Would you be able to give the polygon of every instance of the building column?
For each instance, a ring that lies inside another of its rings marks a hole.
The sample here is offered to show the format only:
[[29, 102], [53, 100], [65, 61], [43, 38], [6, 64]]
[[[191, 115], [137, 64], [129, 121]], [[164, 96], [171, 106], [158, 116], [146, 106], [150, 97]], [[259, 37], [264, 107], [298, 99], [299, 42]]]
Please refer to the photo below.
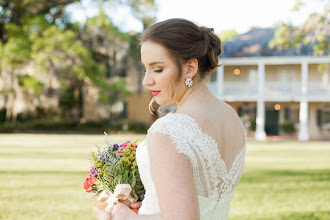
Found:
[[217, 86], [216, 84], [217, 90], [217, 96], [219, 99], [223, 99], [223, 95], [224, 87], [223, 89], [224, 73], [224, 64], [221, 65], [221, 66], [217, 68], [217, 82], [216, 80]]
[[299, 116], [299, 129], [298, 140], [301, 141], [308, 141], [309, 139], [309, 131], [308, 127], [309, 127], [308, 121], [309, 109], [307, 98], [308, 78], [308, 63], [305, 59], [301, 64], [301, 98]]
[[262, 62], [261, 61], [258, 65], [258, 93], [257, 108], [256, 127], [256, 131], [254, 137], [257, 140], [265, 140], [266, 136], [265, 129], [265, 111], [264, 92], [264, 85], [265, 81], [264, 77], [265, 73], [265, 64]]

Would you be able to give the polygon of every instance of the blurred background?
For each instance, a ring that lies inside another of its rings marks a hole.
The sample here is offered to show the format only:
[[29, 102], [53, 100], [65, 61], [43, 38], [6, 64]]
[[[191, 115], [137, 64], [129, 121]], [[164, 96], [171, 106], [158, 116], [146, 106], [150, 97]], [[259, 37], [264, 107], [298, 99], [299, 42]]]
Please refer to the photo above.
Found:
[[[187, 18], [201, 25], [212, 27], [223, 43], [223, 52], [219, 59], [223, 66], [216, 71], [208, 81], [209, 88], [217, 96], [231, 105], [238, 113], [245, 125], [249, 136], [258, 139], [264, 139], [268, 136], [288, 136], [303, 140], [311, 138], [330, 138], [330, 115], [329, 37], [329, 2], [321, 0], [307, 1], [296, 0], [271, 2], [254, 0], [248, 1], [235, 0], [230, 2], [206, 0], [202, 3], [198, 1], [124, 0], [38, 1], [33, 0], [19, 1], [0, 0], [0, 132], [36, 131], [63, 132], [67, 131], [100, 133], [105, 130], [113, 132], [135, 132], [144, 133], [150, 124], [161, 115], [152, 116], [148, 112], [148, 103], [152, 96], [142, 85], [143, 71], [140, 61], [139, 44], [138, 37], [141, 32], [156, 22], [174, 17]], [[168, 106], [162, 109], [163, 114], [175, 110], [176, 106]]]
[[141, 32], [156, 22], [171, 18], [185, 18], [204, 26], [214, 28], [214, 32], [221, 38], [223, 51], [219, 58], [222, 65], [206, 81], [211, 92], [236, 110], [247, 132], [248, 144], [246, 162], [243, 175], [234, 197], [229, 219], [330, 219], [330, 213], [330, 159], [330, 45], [330, 3], [326, 0], [279, 0], [275, 1], [255, 0], [234, 0], [228, 1], [212, 0], [34, 0], [0, 0], [0, 183], [0, 219], [96, 219], [92, 209], [93, 201], [83, 194], [83, 183], [89, 172], [88, 154], [104, 143], [103, 131], [108, 133], [113, 142], [120, 143], [137, 137], [142, 141], [150, 125], [159, 117], [176, 110], [176, 105], [164, 106], [158, 115], [152, 116], [147, 109], [152, 96], [142, 85], [144, 69], [140, 61], [139, 37]]

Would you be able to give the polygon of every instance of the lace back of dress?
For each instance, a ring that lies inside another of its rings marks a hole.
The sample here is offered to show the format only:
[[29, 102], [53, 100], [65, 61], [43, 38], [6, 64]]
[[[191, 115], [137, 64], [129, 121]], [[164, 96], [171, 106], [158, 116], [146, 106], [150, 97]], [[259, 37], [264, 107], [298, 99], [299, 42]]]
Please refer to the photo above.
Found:
[[[220, 202], [230, 203], [231, 198], [242, 173], [244, 163], [245, 151], [245, 132], [241, 123], [238, 118], [238, 124], [232, 123], [232, 121], [224, 120], [223, 123], [228, 123], [223, 126], [227, 130], [220, 130], [220, 139], [219, 136], [219, 129], [215, 129], [210, 122], [204, 123], [209, 127], [204, 127], [198, 123], [191, 117], [185, 114], [177, 113], [173, 114], [171, 113], [160, 119], [150, 128], [148, 132], [157, 132], [168, 136], [173, 140], [179, 153], [185, 154], [188, 158], [192, 167], [198, 195], [204, 198], [211, 199], [214, 203], [215, 209]], [[217, 142], [216, 138], [221, 141]], [[225, 202], [225, 199], [230, 200]]]

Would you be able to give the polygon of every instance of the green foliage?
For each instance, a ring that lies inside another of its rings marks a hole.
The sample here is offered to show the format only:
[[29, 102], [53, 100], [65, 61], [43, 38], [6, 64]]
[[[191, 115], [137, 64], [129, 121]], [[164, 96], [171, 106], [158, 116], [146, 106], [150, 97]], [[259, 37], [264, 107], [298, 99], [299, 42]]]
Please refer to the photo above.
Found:
[[278, 46], [280, 50], [283, 49], [288, 49], [292, 47], [293, 45], [293, 43], [291, 39], [290, 32], [291, 31], [290, 26], [287, 25], [287, 24], [283, 24], [276, 28], [274, 35], [274, 37], [269, 43], [270, 48], [274, 48], [274, 47]]
[[101, 7], [105, 7], [107, 6], [102, 3], [119, 3], [119, 5], [125, 5], [129, 7], [133, 16], [142, 22], [143, 26], [144, 30], [145, 29], [149, 27], [156, 22], [156, 7], [155, 0], [117, 0], [113, 1], [105, 0], [99, 0], [100, 6]]
[[[34, 91], [23, 95], [27, 102], [32, 99], [40, 99], [41, 95], [59, 100], [60, 106], [56, 106], [62, 110], [63, 114], [78, 120], [82, 116], [83, 91], [86, 86], [90, 86], [90, 82], [98, 88], [99, 102], [110, 105], [124, 98], [129, 92], [126, 88], [125, 79], [112, 80], [112, 73], [121, 77], [126, 75], [126, 62], [134, 50], [133, 60], [139, 63], [138, 51], [137, 47], [138, 42], [133, 40], [129, 34], [121, 32], [111, 21], [100, 6], [100, 13], [93, 18], [89, 18], [83, 27], [77, 23], [71, 24], [64, 12], [65, 6], [79, 0], [59, 1], [35, 0], [18, 1], [1, 0], [0, 5], [0, 71], [6, 71], [10, 77], [7, 81], [20, 83], [16, 85], [8, 84], [0, 91], [1, 95], [8, 96], [10, 92], [17, 93], [22, 90], [15, 91], [18, 85], [28, 91]], [[154, 0], [140, 1], [101, 1], [97, 2], [105, 2], [118, 3], [118, 5], [128, 5], [136, 17], [145, 24], [152, 20], [155, 6]], [[116, 52], [125, 53], [123, 61], [116, 61]], [[92, 45], [95, 35], [99, 43], [97, 48]], [[56, 82], [60, 82], [60, 87], [57, 91]]]
[[[330, 5], [327, 1], [323, 1], [324, 7], [324, 11], [321, 13], [315, 13], [311, 14], [304, 24], [296, 27], [289, 24], [283, 23], [277, 26], [275, 32], [273, 40], [270, 41], [269, 46], [272, 48], [278, 47], [281, 51], [282, 49], [295, 48], [299, 51], [302, 45], [313, 44], [313, 54], [317, 56], [328, 54], [330, 53], [329, 28]], [[300, 10], [304, 4], [304, 2], [300, 0], [297, 0], [294, 8], [295, 12]]]
[[17, 120], [16, 124], [9, 123], [4, 123], [5, 118], [1, 116], [1, 110], [0, 113], [0, 133], [30, 132], [34, 132], [41, 133], [39, 132], [54, 133], [86, 133], [97, 134], [101, 133], [105, 131], [115, 134], [129, 134], [134, 133], [145, 134], [149, 126], [146, 124], [134, 122], [135, 123], [129, 123], [128, 130], [122, 130], [122, 123], [117, 123], [105, 121], [99, 122], [90, 122], [80, 123], [79, 121], [67, 120], [63, 120], [60, 109], [45, 109], [38, 107], [37, 111], [29, 112]]
[[23, 87], [26, 92], [30, 90], [28, 89], [32, 89], [33, 90], [35, 94], [40, 95], [42, 91], [43, 86], [44, 88], [44, 83], [41, 82], [37, 79], [29, 75], [18, 75], [19, 85]]
[[55, 23], [60, 24], [63, 26], [68, 22], [64, 13], [64, 9], [66, 5], [80, 0], [55, 1], [43, 0], [23, 0], [25, 1], [17, 0], [0, 0], [0, 41], [5, 43], [12, 37], [10, 33], [8, 33], [7, 24], [14, 24], [20, 26], [25, 22], [23, 21], [32, 17], [37, 17], [39, 16], [46, 17], [48, 22], [55, 24]]
[[222, 43], [226, 42], [229, 39], [233, 37], [238, 36], [238, 35], [237, 31], [232, 29], [233, 30], [225, 30], [223, 31], [218, 35]]
[[284, 121], [281, 125], [281, 129], [282, 131], [287, 133], [291, 133], [295, 132], [295, 128], [293, 123], [290, 121]]
[[256, 131], [256, 120], [250, 120], [251, 125], [250, 126], [250, 130], [252, 131]]
[[3, 64], [13, 69], [21, 67], [29, 61], [30, 57], [31, 48], [31, 44], [28, 39], [28, 35], [24, 30], [23, 28], [14, 24], [11, 23], [6, 25], [7, 30], [8, 28], [8, 33], [11, 37], [2, 47], [3, 52], [1, 53], [6, 56], [1, 57]]
[[301, 0], [296, 0], [294, 7], [293, 6], [292, 11], [299, 11], [300, 9], [304, 4]]

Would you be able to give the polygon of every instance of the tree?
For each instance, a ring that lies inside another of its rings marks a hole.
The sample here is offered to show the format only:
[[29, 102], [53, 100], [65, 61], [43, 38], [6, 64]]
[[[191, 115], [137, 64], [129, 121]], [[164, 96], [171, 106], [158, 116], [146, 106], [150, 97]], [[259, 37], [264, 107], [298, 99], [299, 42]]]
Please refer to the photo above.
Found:
[[49, 24], [61, 23], [65, 23], [66, 20], [63, 11], [65, 6], [75, 1], [73, 0], [64, 1], [31, 0], [22, 1], [18, 0], [0, 0], [0, 76], [5, 83], [0, 93], [4, 98], [4, 107], [6, 110], [6, 120], [9, 121], [15, 122], [18, 114], [25, 105], [15, 106], [16, 98], [24, 93], [23, 99], [27, 99], [26, 103], [33, 103], [31, 100], [34, 95], [40, 95], [41, 88], [43, 87], [43, 83], [33, 76], [32, 71], [33, 61], [31, 55], [31, 48], [32, 42], [29, 33], [37, 26], [29, 26], [28, 21], [34, 17], [43, 16], [47, 19]]
[[[273, 40], [269, 43], [271, 48], [277, 47], [280, 49], [286, 49], [294, 47], [298, 50], [302, 45], [313, 44], [313, 55], [322, 55], [329, 54], [330, 50], [330, 11], [330, 3], [325, 0], [318, 0], [324, 4], [324, 9], [323, 13], [315, 13], [311, 14], [304, 24], [298, 26], [294, 26], [290, 24], [283, 23], [276, 28]], [[293, 9], [295, 11], [299, 11], [306, 4], [300, 0], [296, 0], [296, 3]]]
[[229, 39], [233, 37], [238, 36], [238, 35], [237, 31], [232, 29], [233, 30], [225, 30], [223, 31], [219, 34], [218, 35], [221, 40], [222, 43], [226, 42]]
[[[0, 0], [0, 77], [5, 83], [0, 84], [0, 95], [5, 99], [5, 106], [0, 108], [6, 108], [6, 120], [16, 122], [17, 114], [23, 108], [32, 110], [37, 106], [46, 110], [52, 107], [60, 106], [63, 116], [68, 113], [72, 119], [79, 121], [82, 115], [84, 95], [83, 88], [91, 83], [99, 89], [100, 101], [111, 105], [128, 93], [124, 79], [116, 80], [116, 76], [125, 76], [125, 61], [130, 54], [131, 46], [136, 48], [137, 44], [132, 45], [132, 40], [129, 34], [121, 32], [101, 10], [98, 16], [88, 19], [87, 23], [82, 27], [78, 24], [72, 24], [65, 13], [65, 6], [79, 0], [58, 0], [28, 0], [24, 1], [16, 0]], [[93, 0], [101, 2], [114, 2], [120, 4], [128, 4], [135, 13], [135, 16], [145, 20], [143, 24], [147, 25], [152, 16], [149, 16], [148, 9], [154, 5], [153, 0], [142, 1], [102, 0]], [[25, 101], [19, 110], [15, 104], [18, 99]], [[118, 59], [121, 55], [122, 59]], [[52, 106], [48, 105], [52, 102]]]
[[6, 43], [9, 37], [6, 29], [5, 24], [12, 23], [16, 25], [22, 24], [23, 20], [30, 17], [44, 15], [51, 23], [60, 22], [64, 23], [67, 22], [64, 13], [64, 9], [66, 5], [70, 4], [79, 0], [27, 0], [23, 1], [19, 0], [0, 0], [0, 38], [2, 43]]
[[4, 98], [4, 106], [6, 110], [6, 120], [12, 119], [13, 122], [15, 122], [17, 117], [18, 111], [15, 107], [15, 101], [17, 97], [17, 91], [21, 89], [20, 86], [23, 86], [26, 90], [28, 86], [25, 82], [26, 78], [18, 78], [22, 71], [22, 69], [28, 62], [30, 58], [30, 53], [31, 47], [26, 34], [22, 32], [21, 28], [15, 24], [9, 23], [6, 27], [8, 35], [11, 35], [10, 39], [7, 40], [6, 44], [0, 42], [1, 54], [0, 61], [1, 65], [0, 71], [0, 75], [5, 83], [3, 84], [3, 88], [1, 92]]
[[120, 6], [126, 6], [130, 8], [131, 12], [131, 13], [134, 17], [142, 22], [143, 28], [144, 29], [148, 28], [149, 27], [155, 23], [156, 19], [156, 5], [154, 0], [94, 0], [94, 1], [99, 3], [101, 7], [106, 8], [102, 5], [105, 3], [106, 4], [111, 3], [113, 7]]

